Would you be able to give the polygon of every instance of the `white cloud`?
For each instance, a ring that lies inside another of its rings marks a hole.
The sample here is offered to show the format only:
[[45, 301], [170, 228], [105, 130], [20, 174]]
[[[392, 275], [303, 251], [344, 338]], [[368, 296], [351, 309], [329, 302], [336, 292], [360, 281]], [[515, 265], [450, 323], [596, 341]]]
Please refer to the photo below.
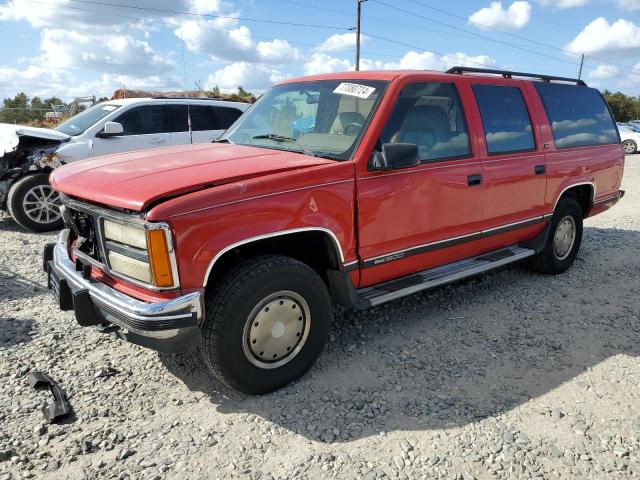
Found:
[[617, 76], [618, 72], [618, 68], [614, 65], [604, 64], [599, 64], [596, 69], [592, 70], [589, 74], [589, 78], [596, 79], [608, 79]]
[[553, 7], [557, 9], [565, 9], [577, 7], [581, 7], [587, 4], [590, 0], [538, 0], [538, 3], [542, 6], [548, 7], [549, 6]]
[[640, 0], [617, 0], [618, 7], [624, 10], [633, 11], [640, 10]]
[[501, 1], [491, 2], [490, 7], [485, 7], [472, 14], [469, 18], [469, 22], [475, 24], [481, 28], [498, 28], [508, 30], [517, 30], [522, 28], [527, 25], [531, 17], [531, 4], [526, 1], [514, 1], [506, 10], [503, 6]]
[[[354, 48], [356, 41], [356, 34], [352, 31], [351, 33], [337, 34], [332, 35], [323, 41], [317, 48], [318, 51], [325, 52], [341, 51]], [[361, 35], [361, 43], [365, 43], [369, 41], [369, 37], [365, 35]]]
[[347, 60], [333, 57], [324, 53], [313, 53], [308, 61], [304, 64], [303, 68], [305, 75], [311, 75], [336, 72], [341, 71], [353, 70], [354, 66]]
[[260, 92], [265, 90], [273, 84], [281, 81], [287, 77], [279, 70], [266, 65], [246, 62], [236, 62], [222, 68], [209, 76], [207, 80], [207, 84], [212, 87], [216, 85], [224, 92], [235, 91], [240, 86], [253, 92]]
[[174, 32], [178, 38], [182, 38], [189, 50], [210, 55], [212, 59], [228, 62], [245, 61], [263, 63], [280, 64], [298, 61], [300, 57], [300, 52], [285, 40], [277, 39], [255, 43], [249, 28], [245, 26], [238, 26], [238, 22], [233, 19], [215, 19], [204, 22], [192, 21], [183, 22]]
[[599, 17], [586, 26], [565, 48], [570, 51], [575, 53], [594, 54], [600, 53], [615, 54], [640, 54], [640, 27], [632, 22], [627, 20], [621, 19], [611, 24], [604, 17]]

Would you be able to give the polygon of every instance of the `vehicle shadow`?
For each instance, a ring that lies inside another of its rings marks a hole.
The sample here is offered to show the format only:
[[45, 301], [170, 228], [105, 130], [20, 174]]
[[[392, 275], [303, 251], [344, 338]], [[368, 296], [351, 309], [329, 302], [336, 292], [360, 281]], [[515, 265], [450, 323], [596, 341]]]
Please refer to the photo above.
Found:
[[360, 313], [339, 312], [332, 330], [332, 338], [316, 365], [302, 379], [275, 393], [259, 397], [246, 396], [232, 392], [210, 377], [198, 355], [160, 356], [166, 367], [192, 390], [206, 393], [220, 413], [251, 413], [262, 417], [283, 428], [318, 441], [350, 441], [384, 431], [436, 429], [463, 425], [503, 413], [544, 394], [575, 378], [590, 368], [615, 355], [640, 355], [640, 309], [636, 298], [640, 289], [640, 232], [628, 230], [585, 228], [583, 247], [572, 269], [560, 276], [542, 276], [517, 265], [482, 276], [419, 294]]
[[3, 302], [28, 298], [45, 293], [47, 290], [46, 286], [31, 280], [20, 274], [5, 270], [0, 272], [0, 293]]
[[31, 319], [22, 319], [0, 316], [0, 350], [11, 346], [31, 342], [32, 336], [28, 333], [35, 328], [35, 321]]

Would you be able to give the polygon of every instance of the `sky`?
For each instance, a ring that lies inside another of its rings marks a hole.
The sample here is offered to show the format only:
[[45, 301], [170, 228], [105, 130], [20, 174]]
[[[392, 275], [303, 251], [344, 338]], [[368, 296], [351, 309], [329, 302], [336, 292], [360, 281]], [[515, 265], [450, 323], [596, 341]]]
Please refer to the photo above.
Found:
[[[354, 69], [355, 43], [355, 0], [105, 0], [6, 0], [0, 6], [0, 98], [11, 97], [21, 91], [30, 96], [59, 96], [66, 100], [82, 95], [111, 96], [117, 87], [162, 91], [218, 87], [227, 93], [241, 87], [258, 94], [282, 79], [311, 74]], [[591, 86], [640, 96], [640, 0], [518, 0], [514, 1], [388, 0], [368, 0], [362, 3], [362, 34], [361, 69], [420, 69], [443, 70], [455, 65], [496, 68], [577, 77], [582, 53], [585, 57], [583, 77]]]

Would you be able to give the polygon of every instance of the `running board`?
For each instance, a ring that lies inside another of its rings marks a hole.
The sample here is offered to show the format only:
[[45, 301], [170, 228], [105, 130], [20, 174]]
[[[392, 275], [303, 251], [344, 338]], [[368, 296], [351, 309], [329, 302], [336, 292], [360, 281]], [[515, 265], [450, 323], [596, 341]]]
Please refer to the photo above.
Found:
[[512, 246], [492, 252], [427, 270], [401, 278], [357, 290], [357, 294], [370, 302], [371, 307], [424, 290], [452, 282], [518, 261], [536, 254], [533, 249]]

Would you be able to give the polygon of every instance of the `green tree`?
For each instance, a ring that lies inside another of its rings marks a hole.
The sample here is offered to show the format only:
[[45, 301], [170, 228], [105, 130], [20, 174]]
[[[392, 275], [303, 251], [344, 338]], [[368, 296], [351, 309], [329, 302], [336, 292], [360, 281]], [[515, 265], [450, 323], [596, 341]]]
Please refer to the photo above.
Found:
[[604, 90], [603, 95], [610, 107], [617, 122], [627, 122], [631, 120], [635, 120], [640, 118], [640, 98], [628, 96], [621, 92], [617, 92], [613, 93], [607, 90]]

